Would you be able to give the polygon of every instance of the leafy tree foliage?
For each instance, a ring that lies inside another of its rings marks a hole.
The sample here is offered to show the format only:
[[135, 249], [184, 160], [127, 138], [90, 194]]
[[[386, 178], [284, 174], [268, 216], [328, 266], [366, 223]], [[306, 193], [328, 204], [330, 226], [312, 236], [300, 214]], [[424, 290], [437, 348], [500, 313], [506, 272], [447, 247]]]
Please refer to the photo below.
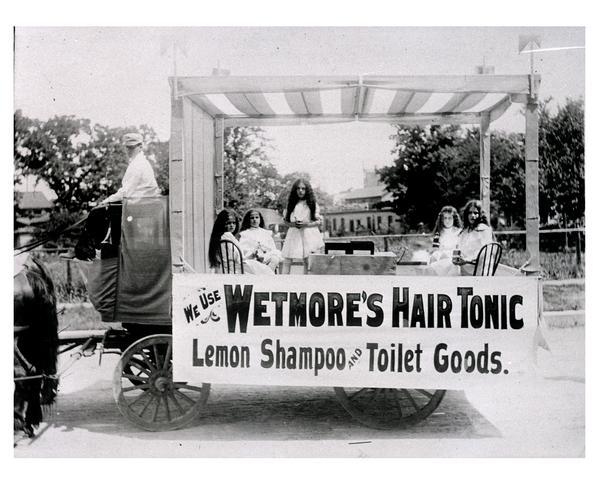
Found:
[[[525, 199], [524, 147], [524, 136], [521, 134], [497, 132], [491, 132], [491, 178], [490, 182], [491, 218], [493, 222], [501, 218], [509, 225], [516, 227], [524, 227]], [[468, 200], [480, 198], [480, 161], [479, 157], [480, 141], [480, 134], [479, 129], [467, 129], [458, 133], [455, 145], [445, 150], [442, 155], [448, 167], [448, 190], [442, 200], [460, 210]]]
[[[420, 127], [399, 125], [393, 139], [395, 143], [392, 153], [395, 157], [394, 164], [379, 170], [380, 177], [393, 195], [393, 202], [389, 204], [411, 229], [422, 222], [431, 226], [440, 207], [448, 203], [460, 209], [469, 199], [479, 198], [479, 129], [463, 129], [445, 126]], [[548, 101], [542, 103], [540, 110], [540, 213], [543, 221], [554, 216], [562, 217], [564, 226], [583, 219], [585, 206], [584, 187], [584, 121], [583, 102], [567, 99], [565, 106], [559, 106], [556, 114], [552, 115], [548, 108]], [[525, 210], [525, 170], [524, 135], [515, 133], [491, 132], [491, 218], [493, 222], [501, 218], [510, 226], [523, 227]]]
[[446, 154], [447, 150], [456, 146], [458, 128], [450, 126], [429, 126], [424, 128], [417, 126], [406, 126], [398, 125], [396, 134], [390, 137], [396, 142], [392, 152], [396, 158], [393, 166], [385, 167], [378, 171], [382, 180], [387, 186], [388, 191], [393, 192], [393, 199], [392, 206], [397, 214], [403, 218], [404, 222], [410, 226], [415, 226], [421, 223], [429, 224], [433, 221], [442, 204], [446, 204], [450, 187], [449, 182], [451, 178]]
[[[257, 207], [275, 209], [282, 213], [286, 206], [291, 186], [296, 179], [301, 177], [310, 181], [310, 176], [306, 173], [296, 172], [281, 176], [269, 159], [269, 140], [265, 136], [264, 131], [258, 127], [232, 127], [225, 130], [224, 183], [224, 205], [235, 210], [241, 215], [250, 208]], [[319, 204], [322, 208], [332, 204], [332, 198], [325, 192], [313, 186]]]
[[242, 214], [251, 207], [275, 208], [277, 196], [280, 189], [280, 178], [275, 167], [270, 162], [267, 155], [268, 141], [260, 127], [234, 127], [225, 129], [224, 164], [224, 205]]
[[540, 135], [539, 140], [540, 162], [540, 211], [543, 220], [549, 217], [561, 216], [564, 226], [569, 226], [574, 222], [581, 221], [585, 215], [584, 148], [584, 111], [582, 99], [575, 100], [567, 99], [564, 105], [558, 107], [555, 116], [549, 111], [549, 99], [541, 104], [540, 115]]

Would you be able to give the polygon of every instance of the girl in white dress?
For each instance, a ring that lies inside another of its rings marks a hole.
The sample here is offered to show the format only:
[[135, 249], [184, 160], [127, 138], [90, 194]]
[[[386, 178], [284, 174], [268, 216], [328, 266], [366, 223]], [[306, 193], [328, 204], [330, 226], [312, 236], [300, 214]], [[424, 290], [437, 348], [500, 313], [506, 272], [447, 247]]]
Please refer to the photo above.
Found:
[[276, 247], [271, 230], [265, 228], [265, 223], [262, 215], [259, 211], [250, 209], [244, 216], [242, 223], [240, 234], [240, 244], [245, 259], [254, 259], [268, 266], [274, 271], [276, 270], [283, 258], [280, 251]]
[[292, 260], [297, 259], [303, 260], [306, 273], [309, 254], [320, 251], [324, 246], [323, 238], [319, 228], [322, 221], [312, 188], [309, 182], [303, 179], [298, 179], [293, 183], [284, 217], [285, 224], [289, 227], [282, 250], [284, 261], [283, 273], [289, 273]]
[[437, 275], [445, 276], [462, 275], [472, 275], [476, 259], [479, 252], [482, 247], [487, 244], [493, 242], [493, 234], [481, 205], [481, 202], [477, 200], [471, 200], [465, 206], [462, 211], [464, 227], [459, 234], [456, 246], [460, 253], [458, 256], [450, 258], [444, 258], [431, 264], [430, 267]]
[[[229, 209], [224, 209], [217, 215], [210, 238], [208, 255], [211, 271], [216, 273], [221, 272], [221, 266], [222, 262], [221, 255], [221, 240], [227, 240], [233, 243], [243, 252], [242, 247], [235, 236], [239, 230], [239, 221], [235, 213]], [[244, 274], [274, 274], [274, 271], [268, 266], [254, 259], [239, 259], [239, 253], [234, 248], [229, 256], [238, 264], [243, 261]]]
[[430, 258], [431, 263], [447, 258], [452, 258], [452, 253], [458, 243], [458, 238], [461, 231], [462, 225], [459, 214], [453, 206], [444, 206], [438, 214], [434, 228], [434, 235], [432, 248], [434, 249]]
[[488, 223], [487, 217], [479, 200], [472, 200], [467, 203], [463, 209], [463, 219], [464, 227], [459, 236], [458, 247], [460, 254], [457, 258], [453, 259], [454, 264], [460, 266], [462, 275], [472, 275], [474, 270], [476, 259], [482, 247], [489, 243], [495, 242], [492, 230]]

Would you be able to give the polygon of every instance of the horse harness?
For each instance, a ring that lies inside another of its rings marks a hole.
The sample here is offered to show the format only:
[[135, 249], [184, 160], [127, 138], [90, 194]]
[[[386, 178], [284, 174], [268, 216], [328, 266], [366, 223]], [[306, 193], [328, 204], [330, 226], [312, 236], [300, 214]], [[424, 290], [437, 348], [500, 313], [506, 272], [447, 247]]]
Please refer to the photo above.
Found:
[[[14, 257], [14, 287], [15, 305], [25, 305], [24, 301], [34, 297], [34, 293], [30, 283], [26, 275], [26, 270], [35, 268], [27, 252]], [[14, 333], [14, 355], [15, 359], [25, 371], [26, 375], [19, 377], [15, 377], [13, 381], [18, 382], [35, 379], [48, 379], [57, 378], [54, 375], [36, 374], [36, 369], [34, 365], [27, 360], [18, 347], [19, 336], [29, 330], [31, 326], [30, 324], [16, 324], [18, 319], [24, 320], [28, 317], [22, 316], [15, 316]]]

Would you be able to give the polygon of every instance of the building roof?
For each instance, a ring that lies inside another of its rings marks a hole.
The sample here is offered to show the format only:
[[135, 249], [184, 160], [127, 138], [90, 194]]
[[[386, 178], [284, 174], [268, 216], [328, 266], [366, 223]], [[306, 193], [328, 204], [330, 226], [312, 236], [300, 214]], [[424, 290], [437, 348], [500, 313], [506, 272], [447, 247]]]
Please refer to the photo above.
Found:
[[37, 191], [28, 191], [20, 193], [18, 203], [18, 208], [22, 210], [43, 209], [49, 209], [53, 208], [53, 203], [47, 199], [43, 192]]
[[304, 123], [322, 123], [358, 121], [390, 122], [409, 124], [444, 124], [479, 123], [484, 114], [491, 122], [500, 117], [512, 103], [526, 103], [529, 96], [534, 95], [540, 80], [540, 76], [516, 75], [477, 75], [403, 76], [282, 76], [170, 77], [173, 94], [178, 97], [187, 97], [213, 117], [223, 119], [226, 125], [290, 125]]
[[323, 215], [336, 215], [359, 214], [371, 214], [375, 215], [380, 214], [388, 215], [390, 214], [394, 214], [393, 208], [373, 209], [365, 208], [343, 207], [336, 206], [323, 211]]
[[16, 224], [24, 225], [25, 226], [29, 226], [33, 225], [40, 224], [50, 221], [50, 215], [47, 213], [41, 215], [29, 217], [16, 217]]
[[340, 199], [347, 201], [369, 198], [382, 197], [387, 193], [385, 186], [380, 185], [378, 186], [372, 186], [359, 189], [356, 189], [340, 194]]

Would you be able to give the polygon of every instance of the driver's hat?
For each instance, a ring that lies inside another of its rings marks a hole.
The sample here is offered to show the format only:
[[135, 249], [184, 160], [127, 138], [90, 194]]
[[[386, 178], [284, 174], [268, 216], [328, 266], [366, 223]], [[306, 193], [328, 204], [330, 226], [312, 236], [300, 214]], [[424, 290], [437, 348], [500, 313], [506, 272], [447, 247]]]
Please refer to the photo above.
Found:
[[123, 144], [128, 147], [132, 147], [143, 144], [143, 137], [141, 134], [137, 133], [128, 133], [123, 136]]

